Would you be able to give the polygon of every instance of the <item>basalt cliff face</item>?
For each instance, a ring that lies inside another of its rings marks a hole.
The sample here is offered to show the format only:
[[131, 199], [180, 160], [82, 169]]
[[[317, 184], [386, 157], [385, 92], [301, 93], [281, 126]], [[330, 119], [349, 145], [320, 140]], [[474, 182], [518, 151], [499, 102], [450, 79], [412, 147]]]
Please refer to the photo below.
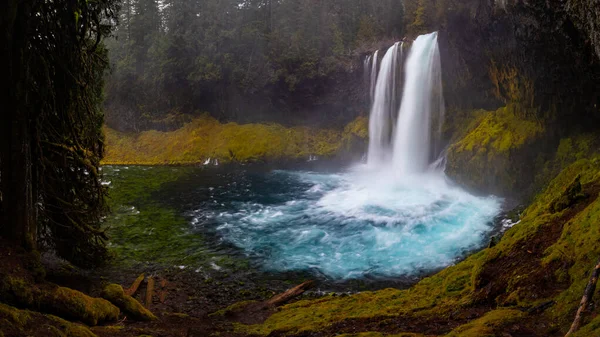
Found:
[[413, 35], [432, 30], [439, 30], [447, 115], [446, 136], [449, 142], [447, 173], [459, 183], [478, 191], [522, 198], [531, 197], [566, 164], [589, 154], [591, 147], [598, 144], [597, 129], [600, 119], [600, 62], [599, 18], [600, 3], [596, 1], [561, 1], [415, 0], [406, 2], [407, 12], [407, 29]]

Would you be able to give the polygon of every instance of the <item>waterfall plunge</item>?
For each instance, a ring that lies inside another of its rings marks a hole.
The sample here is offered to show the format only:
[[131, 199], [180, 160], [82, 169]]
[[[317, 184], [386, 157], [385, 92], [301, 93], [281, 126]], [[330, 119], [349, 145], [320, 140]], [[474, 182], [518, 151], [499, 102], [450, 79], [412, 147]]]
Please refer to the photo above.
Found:
[[[370, 137], [368, 159], [369, 166], [379, 167], [390, 167], [401, 175], [411, 175], [425, 172], [431, 163], [439, 154], [440, 137], [444, 114], [444, 106], [441, 79], [441, 66], [437, 38], [437, 32], [425, 35], [419, 36], [412, 44], [404, 69], [404, 87], [402, 93], [401, 105], [396, 120], [393, 114], [387, 113], [393, 105], [397, 96], [394, 92], [397, 83], [396, 74], [398, 43], [390, 48], [382, 60], [369, 121], [369, 133]], [[391, 132], [395, 133], [390, 137]]]
[[414, 42], [406, 62], [406, 79], [402, 97], [402, 104], [399, 112], [394, 144], [393, 164], [400, 174], [414, 174], [424, 172], [432, 159], [433, 151], [436, 146], [434, 143], [438, 142], [444, 110], [441, 79], [441, 67], [436, 33], [426, 35], [419, 36]]
[[392, 121], [394, 116], [396, 91], [398, 55], [398, 50], [402, 48], [398, 42], [387, 50], [381, 62], [380, 70], [379, 74], [376, 78], [376, 82], [373, 81], [373, 73], [371, 74], [372, 78], [371, 86], [374, 88], [373, 92], [372, 105], [369, 123], [369, 133], [370, 137], [368, 157], [368, 164], [377, 166], [389, 160], [390, 142], [393, 130], [393, 125]]

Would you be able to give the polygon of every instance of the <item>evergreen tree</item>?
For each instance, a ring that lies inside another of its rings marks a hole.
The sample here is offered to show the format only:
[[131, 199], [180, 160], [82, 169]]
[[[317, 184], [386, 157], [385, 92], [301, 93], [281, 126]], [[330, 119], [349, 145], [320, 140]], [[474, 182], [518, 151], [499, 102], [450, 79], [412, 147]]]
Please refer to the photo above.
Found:
[[0, 235], [30, 250], [35, 250], [40, 242], [52, 248], [61, 256], [79, 265], [89, 265], [102, 262], [106, 258], [105, 237], [100, 221], [105, 211], [105, 190], [100, 181], [99, 163], [103, 152], [102, 122], [103, 117], [101, 109], [103, 76], [107, 63], [107, 53], [101, 42], [109, 34], [114, 22], [117, 4], [114, 0], [90, 1], [31, 1], [7, 0], [0, 3], [0, 41], [3, 57], [2, 101], [5, 109], [0, 118]]

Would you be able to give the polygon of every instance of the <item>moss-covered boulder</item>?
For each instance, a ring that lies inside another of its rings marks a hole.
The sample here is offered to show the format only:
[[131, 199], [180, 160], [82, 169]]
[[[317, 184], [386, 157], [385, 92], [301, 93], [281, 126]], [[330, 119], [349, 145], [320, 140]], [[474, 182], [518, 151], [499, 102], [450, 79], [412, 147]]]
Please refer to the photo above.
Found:
[[459, 327], [455, 329], [450, 333], [445, 336], [448, 337], [492, 337], [497, 336], [503, 332], [506, 326], [518, 320], [526, 315], [524, 312], [512, 309], [497, 309], [489, 312], [482, 317]]
[[80, 320], [85, 323], [93, 326], [99, 323], [116, 320], [119, 316], [120, 310], [108, 301], [104, 299], [91, 297], [73, 289], [62, 287], [56, 287], [56, 288], [42, 292], [40, 296], [41, 298], [41, 310], [55, 314], [62, 317], [76, 320]]
[[22, 310], [0, 303], [0, 336], [5, 337], [31, 336], [40, 337], [95, 337], [96, 335], [83, 325], [72, 323], [58, 317], [50, 315], [46, 315], [36, 312], [26, 310]]
[[73, 289], [46, 284], [38, 285], [23, 278], [4, 275], [0, 279], [0, 300], [17, 306], [52, 314], [69, 319], [78, 320], [90, 325], [95, 325], [103, 322], [116, 320], [120, 312], [118, 308], [104, 299], [91, 297]]
[[447, 174], [459, 183], [472, 189], [488, 193], [515, 196], [522, 196], [531, 190], [536, 172], [532, 168], [539, 154], [545, 128], [539, 122], [520, 117], [516, 107], [510, 106], [493, 111], [479, 111], [474, 113], [474, 117], [463, 137], [455, 141], [448, 149]]
[[125, 313], [134, 319], [144, 321], [148, 321], [157, 319], [155, 315], [147, 309], [141, 304], [131, 296], [125, 294], [123, 289], [120, 285], [114, 284], [110, 284], [104, 288], [102, 293], [102, 297], [119, 307]]

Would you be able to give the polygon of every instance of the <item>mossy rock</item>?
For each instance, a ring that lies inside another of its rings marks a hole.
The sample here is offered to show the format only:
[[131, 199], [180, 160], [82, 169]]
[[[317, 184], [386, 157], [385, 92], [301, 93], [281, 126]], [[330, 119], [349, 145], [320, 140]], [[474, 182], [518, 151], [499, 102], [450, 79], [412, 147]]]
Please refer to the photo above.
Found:
[[459, 327], [455, 329], [450, 333], [445, 336], [448, 337], [491, 337], [498, 336], [498, 333], [502, 332], [504, 327], [518, 320], [526, 315], [526, 314], [518, 310], [506, 309], [497, 309], [487, 313], [482, 317]]
[[10, 304], [18, 305], [31, 308], [37, 308], [39, 305], [39, 291], [23, 278], [4, 275], [0, 274], [0, 300]]
[[537, 121], [527, 119], [519, 116], [518, 107], [511, 105], [493, 111], [480, 110], [473, 113], [467, 128], [460, 133], [462, 138], [455, 140], [448, 150], [446, 173], [457, 182], [469, 188], [487, 193], [514, 196], [527, 196], [533, 187], [531, 183], [534, 179], [535, 171], [531, 168], [540, 153], [539, 149], [545, 144], [541, 141], [545, 134], [545, 127]]
[[3, 275], [0, 275], [0, 300], [10, 304], [34, 310], [38, 310], [60, 316], [69, 319], [79, 320], [89, 325], [96, 325], [103, 322], [116, 320], [120, 312], [119, 309], [108, 301], [98, 298], [94, 298], [72, 289], [45, 284], [39, 285], [30, 282], [22, 278]]
[[243, 311], [249, 306], [251, 305], [261, 303], [259, 302], [254, 300], [251, 300], [247, 301], [243, 301], [235, 303], [226, 308], [220, 310], [213, 313], [209, 314], [209, 317], [220, 316], [230, 316]]
[[110, 284], [104, 288], [102, 293], [102, 297], [119, 307], [124, 313], [128, 314], [131, 318], [142, 321], [148, 321], [155, 320], [158, 318], [131, 296], [125, 294], [123, 289], [120, 285], [114, 284]]
[[120, 310], [108, 301], [104, 299], [90, 297], [78, 291], [63, 287], [58, 287], [43, 293], [41, 303], [42, 310], [56, 314], [62, 317], [80, 320], [89, 325], [93, 326], [99, 323], [116, 320], [119, 316]]
[[85, 326], [70, 322], [55, 316], [47, 315], [32, 311], [19, 309], [0, 303], [0, 336], [24, 336], [47, 337], [97, 337]]
[[570, 207], [578, 201], [585, 198], [587, 196], [582, 193], [582, 187], [580, 181], [581, 176], [579, 174], [568, 187], [567, 186], [563, 193], [556, 199], [552, 202], [550, 206], [550, 210], [555, 213], [563, 210]]

